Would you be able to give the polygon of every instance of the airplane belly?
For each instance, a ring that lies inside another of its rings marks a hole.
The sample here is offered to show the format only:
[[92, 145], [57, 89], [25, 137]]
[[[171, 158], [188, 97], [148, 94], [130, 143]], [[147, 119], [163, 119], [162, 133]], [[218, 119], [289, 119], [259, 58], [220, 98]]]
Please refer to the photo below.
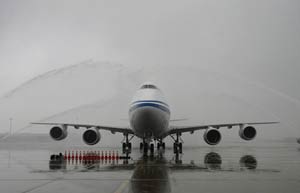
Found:
[[169, 121], [170, 116], [169, 113], [162, 110], [161, 109], [150, 106], [143, 106], [145, 107], [141, 107], [137, 108], [130, 112], [131, 122], [130, 120], [131, 126], [132, 128], [138, 137], [145, 138], [160, 138], [166, 131], [168, 127]]

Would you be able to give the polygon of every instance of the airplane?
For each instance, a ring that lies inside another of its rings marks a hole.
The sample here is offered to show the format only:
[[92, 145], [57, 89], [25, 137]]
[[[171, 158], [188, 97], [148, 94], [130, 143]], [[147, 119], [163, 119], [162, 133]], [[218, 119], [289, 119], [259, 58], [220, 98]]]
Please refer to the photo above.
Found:
[[69, 127], [73, 127], [76, 129], [83, 128], [87, 128], [82, 137], [84, 142], [88, 145], [95, 145], [101, 140], [100, 130], [105, 130], [109, 131], [113, 134], [118, 133], [122, 133], [124, 136], [124, 141], [122, 145], [123, 154], [124, 152], [131, 151], [132, 147], [130, 140], [135, 136], [141, 139], [140, 148], [146, 155], [149, 150], [152, 154], [154, 151], [154, 142], [157, 142], [157, 149], [165, 149], [165, 145], [164, 140], [167, 136], [171, 136], [174, 141], [173, 148], [174, 153], [182, 153], [182, 141], [181, 137], [182, 133], [190, 132], [192, 134], [198, 130], [205, 130], [203, 137], [205, 142], [210, 145], [217, 145], [221, 140], [221, 134], [219, 131], [220, 128], [231, 128], [235, 126], [239, 126], [239, 136], [243, 139], [248, 141], [254, 139], [257, 133], [254, 125], [267, 124], [275, 124], [279, 122], [242, 122], [218, 124], [197, 125], [191, 126], [174, 126], [169, 123], [173, 121], [170, 118], [171, 113], [170, 108], [161, 90], [154, 84], [146, 82], [137, 90], [132, 100], [129, 110], [129, 126], [125, 127], [115, 127], [102, 125], [84, 124], [65, 123], [45, 122], [35, 122], [31, 124], [48, 125], [53, 127], [50, 130], [50, 135], [53, 139], [58, 141], [66, 138], [68, 133], [67, 131]]

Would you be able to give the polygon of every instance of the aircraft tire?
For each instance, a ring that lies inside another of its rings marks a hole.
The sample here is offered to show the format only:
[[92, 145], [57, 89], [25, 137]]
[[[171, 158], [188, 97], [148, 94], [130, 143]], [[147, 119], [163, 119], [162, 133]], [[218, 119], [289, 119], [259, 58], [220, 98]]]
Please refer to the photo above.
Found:
[[153, 154], [154, 152], [154, 144], [151, 144], [150, 147], [150, 153]]
[[148, 152], [148, 144], [146, 142], [144, 145], [143, 151], [144, 149], [144, 154], [147, 154]]
[[182, 146], [183, 148], [182, 143], [179, 143], [178, 146], [178, 151], [181, 155], [183, 151], [182, 150]]
[[165, 150], [165, 143], [163, 141], [162, 146], [163, 150]]
[[140, 146], [140, 150], [142, 150], [144, 145], [141, 141]]

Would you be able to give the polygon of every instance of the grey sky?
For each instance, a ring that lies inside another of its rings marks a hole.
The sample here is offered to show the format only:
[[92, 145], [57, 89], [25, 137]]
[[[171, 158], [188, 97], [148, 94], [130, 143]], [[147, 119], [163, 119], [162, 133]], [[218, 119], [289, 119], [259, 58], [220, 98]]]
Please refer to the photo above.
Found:
[[[229, 100], [244, 100], [262, 110], [266, 107], [266, 114], [273, 112], [275, 116], [285, 121], [293, 130], [297, 130], [298, 121], [297, 116], [300, 111], [300, 90], [298, 85], [300, 68], [300, 3], [296, 0], [252, 0], [247, 1], [237, 0], [217, 1], [213, 0], [177, 1], [173, 0], [165, 1], [97, 1], [53, 0], [49, 1], [35, 0], [22, 1], [0, 0], [0, 96], [26, 81], [48, 71], [78, 63], [87, 60], [116, 62], [137, 69], [149, 69], [153, 75], [158, 74], [155, 80], [161, 80], [158, 84], [165, 88], [171, 88], [166, 90], [169, 95], [175, 90], [177, 85], [169, 85], [173, 83], [184, 87], [198, 81], [211, 81], [191, 86], [186, 91], [192, 94], [196, 102], [201, 97], [203, 105], [212, 98], [210, 94], [206, 95], [205, 90], [210, 91], [219, 90], [218, 94], [226, 94], [225, 99], [218, 102], [225, 112], [231, 108]], [[13, 99], [3, 108], [2, 124], [7, 126], [7, 121], [11, 115], [16, 119], [23, 115], [16, 116], [8, 113], [7, 109], [18, 111], [10, 105], [24, 104], [23, 95], [19, 95], [20, 100]], [[214, 113], [218, 110], [207, 103], [206, 109], [210, 108], [211, 113], [201, 112], [212, 117], [219, 118]], [[181, 100], [190, 97], [179, 93], [177, 113], [182, 110]], [[37, 117], [26, 117], [19, 125], [24, 125]], [[94, 87], [87, 85], [89, 92], [94, 91]], [[33, 106], [27, 103], [28, 107], [22, 110], [26, 111]], [[49, 91], [55, 90], [55, 83]], [[143, 79], [148, 75], [145, 70]], [[190, 92], [194, 89], [199, 89], [194, 93]], [[194, 111], [196, 117], [199, 108]], [[270, 95], [277, 95], [272, 100]], [[74, 105], [79, 102], [74, 99]], [[48, 93], [45, 87], [43, 92]], [[81, 84], [79, 79], [76, 84]], [[265, 93], [259, 92], [266, 89]], [[37, 115], [41, 111], [36, 110]], [[185, 79], [182, 83], [180, 78]]]
[[[0, 60], [1, 64], [0, 81], [0, 95], [31, 78], [46, 71], [80, 62], [90, 58], [100, 61], [111, 61], [133, 66], [148, 68], [155, 66], [161, 66], [172, 68], [173, 78], [176, 73], [176, 68], [180, 69], [184, 68], [194, 70], [213, 71], [226, 76], [242, 78], [245, 83], [250, 83], [268, 89], [277, 95], [281, 95], [291, 106], [289, 111], [285, 110], [288, 116], [280, 116], [287, 118], [296, 116], [291, 112], [299, 112], [300, 89], [298, 87], [300, 67], [299, 62], [300, 41], [299, 6], [298, 1], [197, 1], [82, 1], [1, 1], [0, 20]], [[185, 76], [181, 74], [182, 70], [178, 70], [178, 77]], [[251, 102], [257, 105], [262, 99]], [[270, 109], [275, 103], [268, 104]], [[278, 112], [278, 107], [273, 109]]]
[[114, 61], [138, 66], [166, 65], [171, 67], [175, 65], [197, 66], [214, 69], [224, 73], [236, 73], [263, 83], [299, 99], [300, 93], [298, 87], [300, 67], [299, 63], [300, 39], [300, 11], [299, 0], [289, 1], [284, 0], [264, 1], [259, 0], [253, 1], [198, 1], [85, 1], [63, 0], [46, 1], [34, 0], [22, 1], [0, 0], [0, 62], [1, 66], [0, 77], [0, 93], [3, 94], [26, 80], [46, 71], [92, 58], [101, 61]]

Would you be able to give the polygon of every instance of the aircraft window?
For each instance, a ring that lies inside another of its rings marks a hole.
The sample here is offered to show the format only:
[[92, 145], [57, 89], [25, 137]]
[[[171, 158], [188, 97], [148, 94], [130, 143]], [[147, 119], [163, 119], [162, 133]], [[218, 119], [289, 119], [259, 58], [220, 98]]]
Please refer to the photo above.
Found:
[[143, 89], [149, 88], [152, 89], [157, 89], [157, 87], [153, 85], [144, 85], [140, 88]]

